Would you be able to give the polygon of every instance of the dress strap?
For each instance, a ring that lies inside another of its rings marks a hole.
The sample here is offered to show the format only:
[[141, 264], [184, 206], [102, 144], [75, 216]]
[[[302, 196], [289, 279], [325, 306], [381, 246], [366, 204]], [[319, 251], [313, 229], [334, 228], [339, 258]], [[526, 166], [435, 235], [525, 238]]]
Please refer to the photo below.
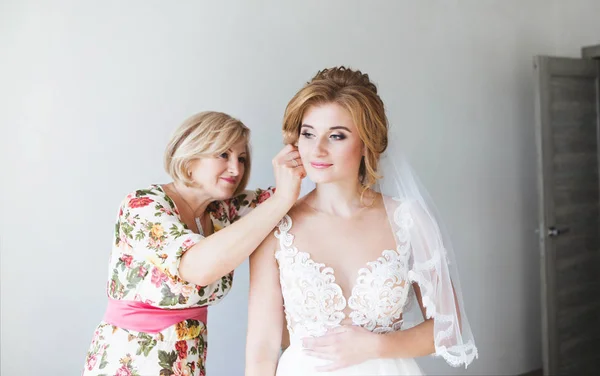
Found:
[[289, 234], [289, 230], [291, 229], [292, 225], [292, 220], [290, 216], [286, 214], [280, 221], [274, 234], [277, 239], [279, 239], [280, 250], [286, 249], [292, 246], [293, 241], [294, 237], [292, 234]]

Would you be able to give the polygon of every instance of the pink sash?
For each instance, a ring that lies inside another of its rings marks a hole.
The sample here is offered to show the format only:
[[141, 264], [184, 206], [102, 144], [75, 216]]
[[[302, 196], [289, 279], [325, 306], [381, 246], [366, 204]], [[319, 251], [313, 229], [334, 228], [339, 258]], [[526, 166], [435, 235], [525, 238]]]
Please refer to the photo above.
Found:
[[104, 316], [103, 321], [112, 325], [122, 328], [139, 332], [152, 333], [158, 333], [171, 326], [188, 319], [198, 320], [202, 322], [206, 325], [207, 321], [207, 306], [179, 309], [166, 309], [157, 307], [138, 301], [118, 300], [109, 298], [107, 309]]

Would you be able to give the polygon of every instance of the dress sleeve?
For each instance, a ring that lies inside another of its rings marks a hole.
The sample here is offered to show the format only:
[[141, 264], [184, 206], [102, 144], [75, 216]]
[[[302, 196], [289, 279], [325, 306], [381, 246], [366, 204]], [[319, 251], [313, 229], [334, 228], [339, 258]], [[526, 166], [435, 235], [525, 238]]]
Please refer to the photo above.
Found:
[[133, 254], [144, 257], [168, 278], [179, 279], [179, 265], [183, 254], [204, 237], [191, 231], [180, 219], [172, 200], [157, 190], [148, 189], [146, 190], [138, 190], [128, 195], [123, 201], [120, 208], [116, 231], [117, 230], [116, 245], [122, 247], [124, 242], [125, 247], [130, 249]]
[[229, 200], [223, 202], [226, 208], [229, 222], [232, 223], [249, 213], [257, 206], [269, 199], [275, 192], [275, 187], [270, 187], [266, 189], [247, 190]]

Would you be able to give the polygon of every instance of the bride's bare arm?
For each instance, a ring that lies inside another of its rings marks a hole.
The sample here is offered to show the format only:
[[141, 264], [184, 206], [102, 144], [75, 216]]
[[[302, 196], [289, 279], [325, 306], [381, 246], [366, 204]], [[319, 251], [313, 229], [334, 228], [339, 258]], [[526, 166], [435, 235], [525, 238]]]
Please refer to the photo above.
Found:
[[282, 334], [284, 322], [283, 301], [279, 280], [279, 270], [274, 255], [277, 245], [277, 240], [272, 233], [267, 237], [250, 257], [250, 283], [246, 353], [246, 376], [270, 376], [275, 375], [282, 339]]
[[378, 349], [378, 357], [383, 358], [413, 358], [428, 355], [435, 352], [433, 329], [434, 324], [433, 319], [426, 319], [425, 309], [422, 302], [422, 298], [419, 286], [415, 283], [413, 287], [425, 321], [422, 323], [412, 328], [400, 331], [389, 333], [380, 337]]
[[[435, 352], [434, 335], [434, 319], [426, 319], [426, 310], [423, 304], [421, 291], [417, 283], [413, 283], [413, 287], [425, 321], [414, 327], [406, 330], [390, 333], [381, 337], [379, 349], [379, 357], [384, 358], [404, 357], [411, 358], [423, 356], [431, 354]], [[452, 287], [458, 320], [458, 324], [462, 331], [461, 316], [455, 289]]]

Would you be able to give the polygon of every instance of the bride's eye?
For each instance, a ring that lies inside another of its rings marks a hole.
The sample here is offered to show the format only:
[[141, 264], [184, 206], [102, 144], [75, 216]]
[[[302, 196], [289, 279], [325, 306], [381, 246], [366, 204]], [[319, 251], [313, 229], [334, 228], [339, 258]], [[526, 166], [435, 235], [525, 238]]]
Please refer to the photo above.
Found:
[[346, 139], [346, 136], [343, 134], [333, 134], [329, 136], [331, 137], [330, 138], [334, 139], [335, 140], [342, 140]]
[[302, 130], [301, 135], [306, 138], [310, 138], [314, 136], [313, 134], [307, 131], [303, 131]]

